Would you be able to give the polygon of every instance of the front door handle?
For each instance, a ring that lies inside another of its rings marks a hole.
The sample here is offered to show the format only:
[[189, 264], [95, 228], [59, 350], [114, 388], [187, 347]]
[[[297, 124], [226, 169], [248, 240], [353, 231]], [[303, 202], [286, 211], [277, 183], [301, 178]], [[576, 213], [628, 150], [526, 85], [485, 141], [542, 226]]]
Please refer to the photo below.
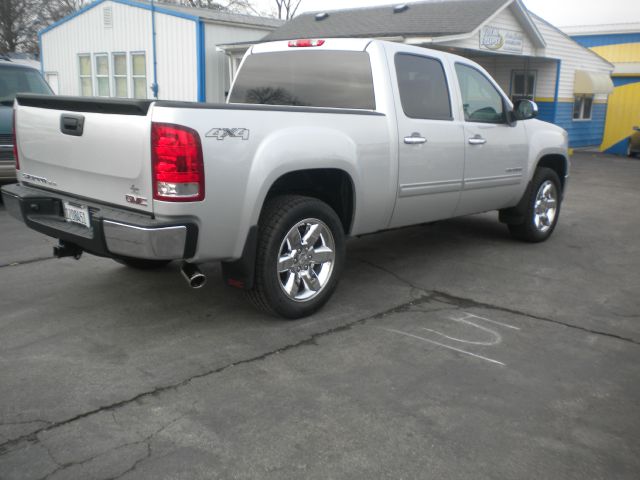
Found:
[[482, 135], [477, 134], [468, 139], [468, 143], [472, 145], [479, 145], [484, 144], [486, 143], [486, 139], [481, 136]]
[[414, 132], [410, 136], [404, 137], [404, 143], [412, 145], [413, 144], [423, 144], [427, 142], [426, 138], [422, 137], [418, 132]]

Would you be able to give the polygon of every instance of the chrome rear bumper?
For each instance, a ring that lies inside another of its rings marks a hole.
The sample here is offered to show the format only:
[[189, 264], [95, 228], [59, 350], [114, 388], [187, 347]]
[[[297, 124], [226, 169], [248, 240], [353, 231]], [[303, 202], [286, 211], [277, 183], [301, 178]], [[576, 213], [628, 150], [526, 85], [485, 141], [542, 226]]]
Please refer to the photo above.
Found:
[[[13, 184], [2, 187], [2, 197], [6, 208], [9, 213], [32, 229], [49, 236], [76, 245], [87, 252], [106, 257], [125, 257], [156, 260], [172, 260], [193, 258], [196, 249], [198, 230], [196, 222], [188, 217], [157, 219], [147, 214], [135, 212], [23, 185]], [[65, 221], [62, 205], [66, 200], [86, 205], [90, 213], [90, 227]]]

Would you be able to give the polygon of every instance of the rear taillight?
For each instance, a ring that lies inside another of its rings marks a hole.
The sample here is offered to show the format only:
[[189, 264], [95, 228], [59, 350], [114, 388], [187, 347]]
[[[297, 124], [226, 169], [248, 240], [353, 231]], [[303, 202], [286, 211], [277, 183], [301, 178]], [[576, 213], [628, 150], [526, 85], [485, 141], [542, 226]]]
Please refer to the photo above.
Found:
[[16, 170], [20, 169], [18, 153], [17, 141], [16, 128], [16, 111], [14, 108], [13, 113], [12, 135], [13, 149], [13, 153], [15, 160], [16, 166]]
[[195, 201], [203, 200], [205, 196], [203, 154], [199, 135], [196, 131], [187, 127], [172, 124], [152, 123], [151, 144], [153, 179], [153, 197], [157, 200], [176, 202]]
[[313, 47], [322, 46], [326, 41], [322, 39], [299, 39], [297, 40], [293, 40], [288, 42], [288, 47]]

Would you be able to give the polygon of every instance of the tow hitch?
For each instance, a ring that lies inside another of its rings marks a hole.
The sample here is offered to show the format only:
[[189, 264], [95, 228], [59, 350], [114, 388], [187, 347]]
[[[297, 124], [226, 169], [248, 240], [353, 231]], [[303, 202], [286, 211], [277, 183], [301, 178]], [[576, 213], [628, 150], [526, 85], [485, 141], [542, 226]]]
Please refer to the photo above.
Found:
[[53, 255], [57, 258], [69, 257], [73, 257], [77, 260], [79, 260], [84, 250], [80, 247], [72, 243], [67, 243], [61, 240], [60, 240], [58, 245], [53, 247]]

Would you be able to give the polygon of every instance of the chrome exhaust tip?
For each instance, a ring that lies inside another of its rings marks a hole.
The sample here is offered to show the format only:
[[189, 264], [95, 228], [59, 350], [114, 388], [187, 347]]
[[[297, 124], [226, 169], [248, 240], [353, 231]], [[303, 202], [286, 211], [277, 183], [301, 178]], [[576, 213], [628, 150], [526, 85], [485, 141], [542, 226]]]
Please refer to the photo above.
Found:
[[184, 262], [181, 267], [181, 272], [183, 276], [186, 280], [190, 287], [194, 289], [198, 289], [202, 287], [206, 284], [207, 279], [205, 275], [199, 270], [198, 266], [187, 262]]

